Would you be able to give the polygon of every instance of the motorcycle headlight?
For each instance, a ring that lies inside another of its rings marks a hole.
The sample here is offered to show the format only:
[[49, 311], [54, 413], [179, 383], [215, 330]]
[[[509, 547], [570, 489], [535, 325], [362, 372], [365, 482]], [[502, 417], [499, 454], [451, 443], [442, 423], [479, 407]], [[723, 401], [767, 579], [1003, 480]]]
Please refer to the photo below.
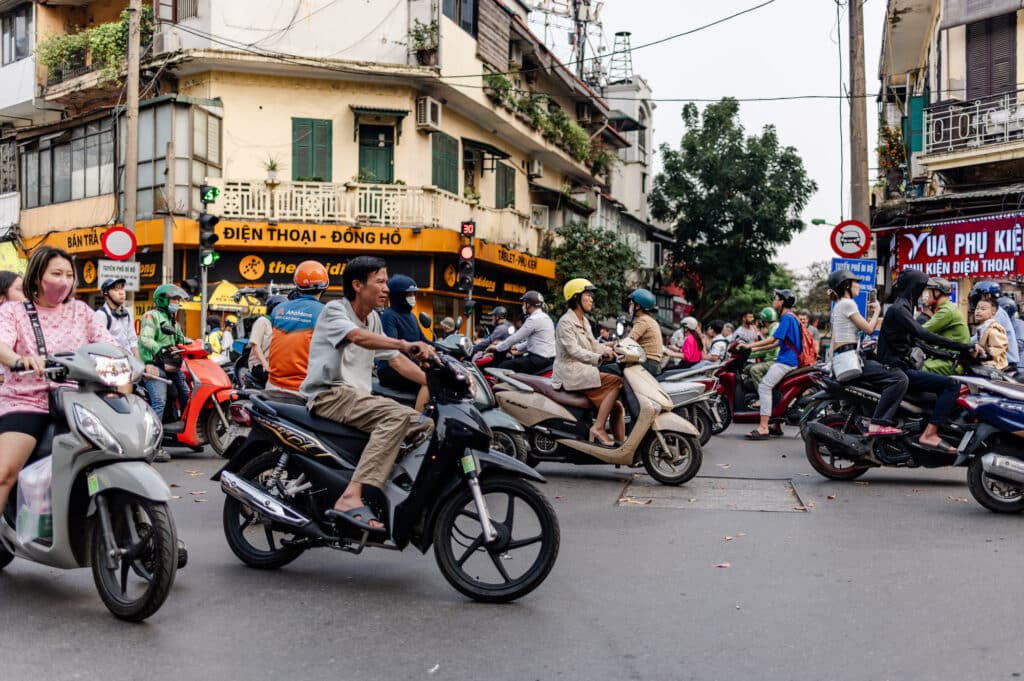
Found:
[[124, 454], [123, 448], [111, 431], [103, 425], [99, 418], [92, 412], [79, 404], [75, 404], [73, 410], [75, 424], [77, 431], [99, 449], [114, 451], [120, 455]]
[[91, 354], [90, 357], [94, 363], [96, 371], [100, 379], [105, 385], [112, 386], [117, 386], [124, 385], [130, 382], [132, 377], [132, 368], [130, 360], [126, 357], [110, 357], [101, 355]]
[[162, 439], [162, 424], [152, 409], [147, 407], [144, 413], [144, 419], [146, 427], [146, 436], [144, 444], [144, 452], [147, 454], [159, 447]]

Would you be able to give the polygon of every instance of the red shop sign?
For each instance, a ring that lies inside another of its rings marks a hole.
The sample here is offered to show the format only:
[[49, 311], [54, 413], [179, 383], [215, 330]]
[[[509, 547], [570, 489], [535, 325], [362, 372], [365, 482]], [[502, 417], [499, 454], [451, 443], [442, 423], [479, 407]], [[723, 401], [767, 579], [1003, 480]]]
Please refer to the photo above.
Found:
[[1024, 275], [1024, 214], [1012, 214], [922, 226], [898, 232], [897, 259], [899, 269], [910, 268], [924, 271], [927, 275], [952, 279]]

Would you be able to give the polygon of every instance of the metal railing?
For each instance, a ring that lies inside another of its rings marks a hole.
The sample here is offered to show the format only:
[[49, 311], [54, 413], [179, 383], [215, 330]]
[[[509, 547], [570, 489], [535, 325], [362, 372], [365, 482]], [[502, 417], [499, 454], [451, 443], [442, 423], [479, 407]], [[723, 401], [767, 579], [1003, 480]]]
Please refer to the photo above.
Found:
[[924, 112], [925, 154], [933, 154], [976, 149], [989, 145], [1024, 140], [1024, 90], [967, 101], [948, 100], [930, 105]]

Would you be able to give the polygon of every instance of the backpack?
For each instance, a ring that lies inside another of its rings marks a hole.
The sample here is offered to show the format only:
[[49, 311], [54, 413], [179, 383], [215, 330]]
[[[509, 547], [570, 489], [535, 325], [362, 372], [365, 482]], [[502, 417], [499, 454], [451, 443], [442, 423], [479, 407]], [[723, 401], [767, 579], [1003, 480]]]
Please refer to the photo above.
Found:
[[106, 327], [108, 331], [110, 330], [113, 318], [110, 312], [105, 304], [98, 308], [103, 311], [105, 315], [106, 319]]
[[793, 316], [797, 321], [798, 327], [800, 330], [801, 346], [799, 349], [795, 347], [792, 348], [797, 356], [798, 363], [798, 367], [812, 366], [816, 363], [817, 357], [814, 347], [814, 339], [810, 332], [809, 328], [802, 325], [794, 314]]

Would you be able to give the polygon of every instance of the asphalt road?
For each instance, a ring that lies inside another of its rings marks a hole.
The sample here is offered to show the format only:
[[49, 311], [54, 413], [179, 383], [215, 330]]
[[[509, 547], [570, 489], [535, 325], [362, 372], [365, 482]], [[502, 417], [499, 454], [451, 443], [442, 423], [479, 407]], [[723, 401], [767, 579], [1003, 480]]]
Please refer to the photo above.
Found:
[[475, 604], [448, 587], [430, 554], [371, 552], [357, 557], [326, 550], [312, 551], [278, 573], [243, 568], [224, 543], [220, 520], [222, 494], [208, 478], [220, 461], [200, 454], [159, 466], [179, 497], [172, 506], [180, 535], [190, 544], [192, 557], [163, 608], [144, 625], [127, 625], [112, 618], [98, 600], [89, 571], [60, 572], [17, 560], [0, 574], [0, 679], [176, 679], [328, 679], [333, 680], [420, 679], [757, 680], [1012, 679], [1024, 674], [1017, 596], [1024, 559], [1024, 517], [994, 516], [970, 499], [963, 470], [893, 470], [869, 472], [858, 484], [823, 481], [807, 465], [798, 437], [753, 444], [742, 440], [738, 425], [709, 443], [700, 477], [680, 489], [653, 486], [632, 471], [592, 467], [540, 466], [561, 523], [563, 548], [549, 580], [521, 602], [500, 606]]

